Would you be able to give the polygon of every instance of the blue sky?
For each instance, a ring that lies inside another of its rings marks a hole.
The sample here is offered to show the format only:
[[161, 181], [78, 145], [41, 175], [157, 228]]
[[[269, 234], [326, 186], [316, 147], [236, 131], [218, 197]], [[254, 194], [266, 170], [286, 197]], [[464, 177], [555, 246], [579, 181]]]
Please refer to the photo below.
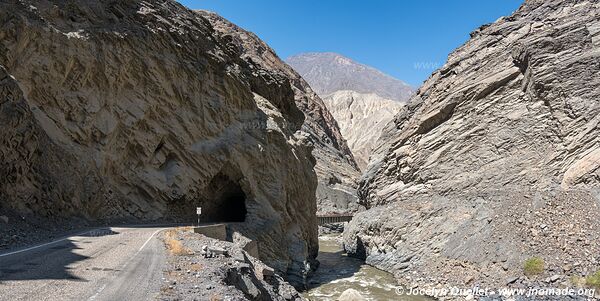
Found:
[[469, 39], [469, 33], [481, 25], [492, 22], [502, 16], [509, 15], [520, 6], [523, 0], [414, 0], [410, 1], [378, 0], [359, 1], [347, 0], [180, 0], [181, 3], [193, 9], [204, 9], [216, 12], [245, 29], [253, 32], [270, 45], [282, 59], [298, 53], [318, 51], [327, 51], [336, 52], [373, 67], [415, 86], [420, 85], [434, 70], [443, 65], [449, 53]]

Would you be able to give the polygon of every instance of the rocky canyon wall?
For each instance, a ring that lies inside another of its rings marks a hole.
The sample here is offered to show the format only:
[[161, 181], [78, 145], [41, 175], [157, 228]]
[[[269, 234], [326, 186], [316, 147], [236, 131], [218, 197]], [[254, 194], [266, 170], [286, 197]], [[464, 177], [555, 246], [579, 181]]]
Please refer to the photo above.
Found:
[[304, 79], [289, 66], [280, 60], [274, 51], [254, 34], [239, 27], [214, 13], [203, 11], [196, 11], [201, 15], [208, 19], [215, 28], [220, 39], [231, 49], [239, 49], [243, 60], [262, 66], [281, 77], [290, 79], [293, 96], [298, 107], [306, 117], [302, 130], [306, 134], [305, 138], [313, 147], [313, 155], [316, 160], [315, 170], [318, 178], [317, 199], [317, 209], [319, 213], [339, 213], [357, 210], [358, 205], [356, 193], [357, 181], [360, 174], [352, 153], [340, 131], [336, 121], [328, 110], [323, 101], [311, 88]]
[[[247, 236], [259, 242], [261, 260], [296, 279], [302, 276], [307, 262], [312, 263], [317, 253], [316, 200], [317, 181], [309, 138], [300, 130], [315, 122], [327, 123], [327, 114], [322, 111], [323, 120], [306, 119], [296, 103], [303, 96], [298, 93], [298, 79], [275, 68], [278, 62], [254, 60], [246, 55], [246, 45], [234, 44], [238, 31], [226, 37], [213, 27], [208, 17], [189, 10], [174, 1], [3, 1], [0, 5], [0, 141], [0, 213], [11, 216], [22, 216], [25, 223], [31, 218], [60, 222], [76, 218], [83, 220], [173, 221], [194, 222], [196, 205], [204, 208], [202, 219], [206, 222], [237, 222], [236, 227]], [[316, 105], [305, 99], [306, 106]]]
[[527, 1], [514, 15], [484, 26], [473, 32], [469, 41], [450, 55], [446, 64], [428, 79], [413, 98], [385, 129], [360, 184], [359, 194], [362, 202], [369, 210], [356, 216], [344, 233], [345, 247], [350, 253], [382, 268], [393, 271], [406, 283], [413, 284], [418, 281], [432, 285], [437, 283], [470, 284], [516, 285], [535, 281], [523, 276], [523, 261], [538, 256], [546, 261], [546, 269], [541, 278], [557, 275], [554, 279], [568, 284], [569, 277], [586, 275], [598, 270], [600, 198], [600, 18], [598, 1]]
[[403, 107], [404, 103], [399, 102], [384, 98], [374, 93], [361, 93], [350, 90], [341, 90], [330, 94], [323, 96], [323, 100], [338, 123], [342, 134], [347, 141], [358, 165], [361, 170], [365, 170], [367, 166], [372, 151], [375, 147], [380, 134], [383, 129]]

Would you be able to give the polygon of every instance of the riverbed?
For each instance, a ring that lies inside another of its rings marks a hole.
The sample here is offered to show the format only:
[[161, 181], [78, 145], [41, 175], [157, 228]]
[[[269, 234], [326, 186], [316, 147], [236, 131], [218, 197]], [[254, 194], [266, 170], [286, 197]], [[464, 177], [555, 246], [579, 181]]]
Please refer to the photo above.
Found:
[[320, 248], [318, 258], [320, 265], [314, 276], [310, 280], [309, 285], [309, 289], [303, 293], [303, 297], [307, 298], [311, 301], [336, 301], [344, 291], [348, 289], [353, 289], [359, 292], [366, 300], [381, 301], [395, 300], [406, 301], [429, 301], [430, 299], [420, 297], [400, 295], [395, 292], [398, 285], [393, 275], [365, 264], [361, 260], [350, 257], [343, 253], [342, 247], [339, 241], [339, 236], [331, 235], [319, 237], [319, 244]]

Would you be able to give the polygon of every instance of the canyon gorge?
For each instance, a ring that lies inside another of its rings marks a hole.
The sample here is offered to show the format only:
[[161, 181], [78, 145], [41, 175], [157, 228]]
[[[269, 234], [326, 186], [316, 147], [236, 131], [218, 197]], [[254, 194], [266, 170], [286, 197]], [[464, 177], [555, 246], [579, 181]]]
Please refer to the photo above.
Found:
[[[118, 1], [52, 0], [10, 0], [0, 2], [0, 251], [0, 300], [19, 299], [21, 292], [37, 293], [38, 298], [110, 300], [124, 295], [106, 295], [130, 281], [143, 295], [132, 299], [191, 300], [388, 300], [430, 301], [428, 296], [408, 297], [397, 288], [486, 287], [530, 288], [546, 286], [599, 288], [600, 270], [600, 5], [596, 0], [526, 0], [514, 13], [477, 28], [419, 88], [376, 69], [335, 52], [304, 52], [282, 60], [273, 48], [255, 34], [208, 10], [192, 10], [173, 0]], [[351, 217], [351, 222], [322, 227], [319, 217]], [[480, 298], [469, 295], [440, 300], [514, 300], [507, 297]], [[149, 287], [135, 285], [133, 264]], [[53, 262], [58, 262], [59, 276], [45, 274]], [[109, 258], [96, 261], [96, 254], [122, 261], [108, 266]], [[533, 274], [527, 265], [542, 261]]]

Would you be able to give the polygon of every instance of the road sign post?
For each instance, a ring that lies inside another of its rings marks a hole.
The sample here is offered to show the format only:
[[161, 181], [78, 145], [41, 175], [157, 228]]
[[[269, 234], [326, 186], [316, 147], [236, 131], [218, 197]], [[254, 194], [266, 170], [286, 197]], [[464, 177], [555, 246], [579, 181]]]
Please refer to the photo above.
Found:
[[200, 218], [201, 212], [201, 210], [202, 212], [201, 207], [197, 207], [197, 210], [196, 211], [198, 216], [198, 220], [196, 221], [198, 221], [197, 225], [199, 226], [200, 222]]

